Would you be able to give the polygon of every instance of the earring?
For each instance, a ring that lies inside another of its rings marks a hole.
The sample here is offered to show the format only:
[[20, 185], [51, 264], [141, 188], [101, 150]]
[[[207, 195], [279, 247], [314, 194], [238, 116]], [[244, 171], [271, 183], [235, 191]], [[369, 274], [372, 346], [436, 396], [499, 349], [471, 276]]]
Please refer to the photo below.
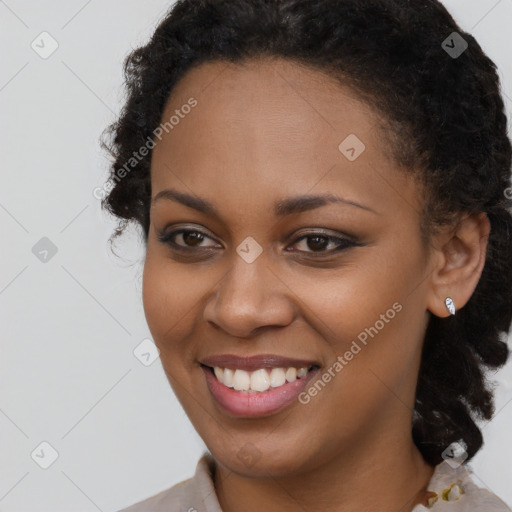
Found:
[[454, 302], [451, 297], [447, 297], [445, 300], [445, 304], [447, 308], [451, 315], [455, 315], [456, 310], [455, 307]]

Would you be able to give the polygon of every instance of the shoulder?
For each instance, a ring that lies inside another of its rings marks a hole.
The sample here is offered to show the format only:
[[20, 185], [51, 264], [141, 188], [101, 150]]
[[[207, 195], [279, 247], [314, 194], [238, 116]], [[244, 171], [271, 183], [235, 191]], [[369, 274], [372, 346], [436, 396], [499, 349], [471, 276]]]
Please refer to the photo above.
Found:
[[180, 511], [187, 511], [181, 507], [186, 504], [187, 498], [191, 493], [191, 485], [193, 478], [192, 477], [177, 484], [157, 494], [147, 498], [117, 512], [137, 512]]
[[212, 476], [213, 458], [208, 454], [203, 454], [197, 464], [194, 476], [176, 484], [173, 486], [117, 512], [201, 512], [205, 510], [216, 512], [221, 510], [216, 497]]
[[476, 510], [484, 512], [512, 512], [512, 510], [498, 497], [488, 490], [477, 486], [472, 477], [469, 469], [464, 465], [453, 467], [445, 461], [436, 467], [430, 482], [428, 488], [434, 495], [431, 499], [429, 507], [421, 506], [416, 507], [413, 512], [429, 511], [436, 512], [473, 512]]

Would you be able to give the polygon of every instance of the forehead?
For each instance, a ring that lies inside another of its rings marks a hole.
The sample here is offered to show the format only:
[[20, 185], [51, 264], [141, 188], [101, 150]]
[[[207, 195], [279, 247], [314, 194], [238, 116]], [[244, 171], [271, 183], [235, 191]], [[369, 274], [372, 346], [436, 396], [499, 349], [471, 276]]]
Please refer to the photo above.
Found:
[[[244, 61], [240, 64], [218, 61], [204, 63], [188, 71], [173, 89], [162, 116], [163, 123], [183, 107], [192, 96], [197, 100], [197, 105], [189, 115], [190, 121], [181, 125], [194, 124], [193, 130], [197, 132], [199, 124], [204, 128], [197, 135], [209, 130], [212, 139], [217, 139], [217, 135], [229, 136], [232, 141], [250, 140], [252, 149], [261, 142], [267, 147], [282, 143], [282, 139], [275, 141], [275, 135], [286, 136], [289, 145], [299, 138], [302, 146], [305, 140], [309, 140], [308, 150], [321, 138], [332, 135], [335, 140], [344, 135], [358, 131], [361, 136], [367, 135], [377, 123], [378, 117], [366, 104], [358, 100], [354, 91], [323, 72], [284, 59], [274, 58], [261, 58]], [[186, 128], [176, 126], [172, 129], [174, 142], [184, 142]], [[194, 122], [200, 116], [200, 123]]]
[[[270, 198], [343, 189], [348, 200], [367, 195], [373, 200], [386, 200], [383, 190], [383, 174], [394, 173], [393, 179], [399, 179], [399, 174], [393, 171], [394, 163], [385, 155], [380, 118], [353, 91], [322, 72], [282, 59], [249, 60], [240, 65], [221, 61], [204, 63], [186, 73], [173, 90], [162, 115], [162, 123], [174, 116], [176, 123], [158, 140], [153, 152], [151, 172], [153, 195], [167, 186], [181, 186], [207, 197], [218, 197], [228, 190], [236, 191], [236, 196], [229, 199], [241, 207], [261, 193]], [[354, 160], [350, 160], [343, 152], [355, 143], [355, 150], [362, 153]], [[183, 108], [193, 98], [198, 103], [192, 108]]]

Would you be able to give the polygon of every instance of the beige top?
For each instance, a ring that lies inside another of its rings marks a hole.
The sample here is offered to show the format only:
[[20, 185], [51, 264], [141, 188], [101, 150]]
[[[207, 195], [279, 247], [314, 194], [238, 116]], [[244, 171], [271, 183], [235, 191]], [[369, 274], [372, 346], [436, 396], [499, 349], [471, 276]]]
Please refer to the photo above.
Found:
[[[436, 467], [427, 489], [436, 494], [431, 499], [428, 507], [417, 505], [411, 512], [435, 511], [450, 512], [512, 512], [503, 501], [489, 491], [476, 486], [464, 464], [453, 469], [447, 462], [444, 461]], [[209, 453], [205, 453], [198, 461], [194, 476], [177, 484], [172, 487], [117, 512], [222, 512], [216, 494], [212, 478], [214, 465], [214, 460]]]

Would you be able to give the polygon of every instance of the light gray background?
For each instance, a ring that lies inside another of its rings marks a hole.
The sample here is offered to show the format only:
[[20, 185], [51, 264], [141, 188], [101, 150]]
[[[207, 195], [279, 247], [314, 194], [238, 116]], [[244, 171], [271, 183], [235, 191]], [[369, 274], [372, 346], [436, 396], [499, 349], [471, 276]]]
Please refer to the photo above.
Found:
[[[135, 230], [117, 245], [121, 260], [111, 254], [106, 242], [116, 223], [103, 214], [92, 190], [104, 183], [109, 162], [97, 143], [100, 133], [118, 114], [122, 95], [122, 60], [131, 49], [145, 42], [171, 2], [162, 0], [138, 1], [58, 1], [34, 2], [9, 0], [0, 4], [1, 61], [0, 90], [2, 141], [0, 220], [2, 227], [0, 298], [2, 339], [0, 358], [0, 511], [60, 512], [79, 511], [114, 511], [156, 493], [192, 475], [204, 446], [172, 393], [158, 359], [146, 368], [132, 352], [150, 334], [145, 321], [141, 299], [142, 250]], [[512, 436], [512, 364], [497, 374], [497, 417], [483, 428], [486, 444], [471, 464], [479, 485], [488, 487], [512, 506]], [[499, 68], [510, 117], [512, 90], [511, 38], [512, 0], [445, 0], [445, 4], [465, 30], [471, 31]], [[47, 59], [42, 59], [30, 46], [43, 30], [49, 32], [60, 47]], [[43, 237], [48, 237], [59, 251], [45, 263], [36, 258], [31, 248]], [[31, 456], [35, 449], [43, 463], [50, 450], [36, 450], [46, 440], [59, 454], [49, 469], [42, 469]]]

